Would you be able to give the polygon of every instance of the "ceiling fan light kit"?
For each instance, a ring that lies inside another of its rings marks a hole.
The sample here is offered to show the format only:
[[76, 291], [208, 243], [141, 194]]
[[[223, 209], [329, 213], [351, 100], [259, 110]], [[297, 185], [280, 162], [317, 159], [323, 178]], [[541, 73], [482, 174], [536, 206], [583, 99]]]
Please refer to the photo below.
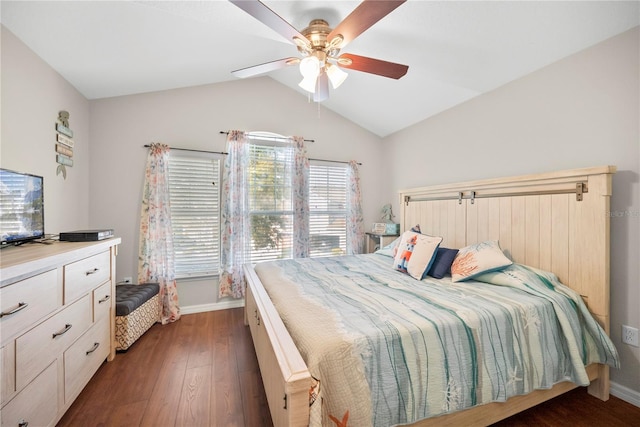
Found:
[[331, 83], [333, 88], [336, 89], [345, 81], [349, 74], [343, 71], [336, 65], [328, 64], [326, 67], [326, 72]]
[[300, 61], [300, 65], [299, 69], [304, 79], [299, 83], [299, 86], [308, 92], [313, 93], [315, 92], [316, 81], [318, 76], [320, 73], [320, 63], [318, 59], [314, 56], [308, 56]]
[[302, 89], [313, 94], [314, 101], [320, 102], [329, 98], [329, 81], [335, 90], [349, 77], [340, 67], [347, 68], [391, 78], [398, 79], [405, 75], [408, 70], [408, 66], [356, 55], [339, 55], [341, 49], [351, 41], [407, 0], [365, 0], [334, 29], [330, 28], [328, 22], [322, 19], [313, 19], [308, 26], [300, 32], [259, 0], [228, 0], [232, 3], [285, 37], [296, 46], [303, 59], [287, 58], [233, 71], [234, 76], [243, 78], [257, 75], [299, 63], [299, 69], [304, 79], [298, 84]]

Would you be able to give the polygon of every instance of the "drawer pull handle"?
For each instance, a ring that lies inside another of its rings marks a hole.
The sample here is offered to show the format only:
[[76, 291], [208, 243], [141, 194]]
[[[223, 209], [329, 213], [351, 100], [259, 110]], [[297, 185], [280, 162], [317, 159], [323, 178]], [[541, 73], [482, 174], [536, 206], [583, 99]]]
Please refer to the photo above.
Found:
[[86, 276], [90, 276], [89, 275], [97, 273], [100, 270], [97, 268], [93, 268], [93, 269], [86, 272]]
[[257, 315], [257, 310], [258, 309], [254, 310], [254, 318], [256, 318], [256, 320], [258, 316]]
[[71, 324], [66, 324], [64, 328], [61, 330], [53, 334], [52, 338], [55, 338], [64, 334], [70, 330], [72, 326]]
[[109, 300], [110, 299], [110, 295], [105, 295], [104, 298], [101, 299], [97, 302], [100, 304], [101, 304]]
[[24, 309], [28, 306], [28, 303], [20, 302], [17, 307], [9, 311], [0, 313], [0, 318], [2, 317], [11, 315], [16, 313]]
[[95, 342], [93, 346], [90, 350], [86, 351], [86, 355], [88, 355], [92, 353], [97, 350], [101, 343]]
[[18, 427], [28, 427], [29, 423], [23, 419], [18, 423]]
[[255, 318], [257, 319], [257, 324], [259, 327], [260, 323], [260, 317]]

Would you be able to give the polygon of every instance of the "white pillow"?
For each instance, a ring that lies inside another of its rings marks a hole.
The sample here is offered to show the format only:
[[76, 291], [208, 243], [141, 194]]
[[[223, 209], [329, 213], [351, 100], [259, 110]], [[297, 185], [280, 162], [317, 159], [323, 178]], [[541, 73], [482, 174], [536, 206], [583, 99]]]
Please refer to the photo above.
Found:
[[442, 241], [442, 237], [436, 237], [409, 231], [407, 231], [402, 234], [396, 255], [394, 259], [394, 268], [402, 272], [407, 273], [416, 279], [421, 280], [425, 277], [435, 257], [438, 247]]
[[398, 244], [400, 240], [399, 236], [397, 239], [380, 249], [374, 252], [377, 254], [393, 257], [395, 256], [395, 249]]

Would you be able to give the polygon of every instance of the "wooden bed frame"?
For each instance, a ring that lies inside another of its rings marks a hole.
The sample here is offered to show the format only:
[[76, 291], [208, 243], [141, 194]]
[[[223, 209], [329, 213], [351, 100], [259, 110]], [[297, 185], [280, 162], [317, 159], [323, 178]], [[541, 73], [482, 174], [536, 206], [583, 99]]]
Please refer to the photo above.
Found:
[[[422, 232], [443, 237], [442, 247], [459, 248], [486, 240], [499, 240], [501, 248], [513, 261], [556, 273], [562, 282], [582, 295], [589, 309], [605, 331], [609, 334], [609, 301], [610, 201], [612, 176], [616, 170], [614, 165], [550, 173], [449, 184], [400, 191], [401, 230], [420, 224]], [[245, 271], [247, 286], [245, 301], [245, 323], [250, 327], [274, 426], [306, 426], [309, 421], [308, 393], [311, 383], [310, 373], [252, 267], [247, 265]], [[514, 397], [503, 403], [490, 403], [454, 413], [419, 421], [411, 426], [489, 425], [577, 387], [571, 382], [562, 382], [547, 390], [538, 390], [528, 394]], [[587, 368], [591, 383], [588, 388], [589, 393], [603, 400], [609, 398], [609, 370], [607, 365], [593, 364]]]

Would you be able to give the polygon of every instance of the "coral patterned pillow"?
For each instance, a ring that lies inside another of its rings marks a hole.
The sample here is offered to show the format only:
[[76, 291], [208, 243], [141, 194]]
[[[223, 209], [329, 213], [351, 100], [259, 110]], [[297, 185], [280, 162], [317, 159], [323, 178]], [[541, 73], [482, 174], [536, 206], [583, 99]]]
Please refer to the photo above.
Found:
[[402, 272], [407, 273], [416, 279], [421, 280], [425, 277], [432, 263], [439, 245], [442, 241], [442, 237], [437, 237], [426, 235], [411, 231], [407, 231], [402, 234], [396, 255], [394, 259], [394, 268]]
[[462, 248], [459, 251], [451, 266], [452, 282], [458, 282], [470, 279], [480, 274], [493, 271], [499, 270], [513, 263], [505, 256], [500, 247], [498, 241], [485, 241], [480, 243]]

